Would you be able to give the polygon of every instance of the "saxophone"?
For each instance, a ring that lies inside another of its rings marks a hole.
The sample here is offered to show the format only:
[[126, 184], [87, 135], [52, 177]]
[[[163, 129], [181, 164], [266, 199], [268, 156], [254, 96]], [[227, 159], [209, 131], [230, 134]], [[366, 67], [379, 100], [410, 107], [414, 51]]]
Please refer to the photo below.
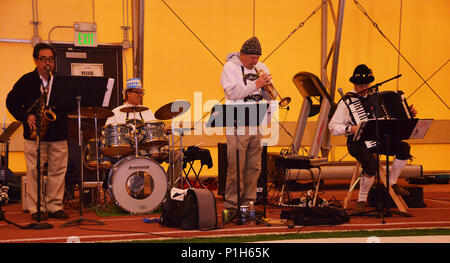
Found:
[[[276, 100], [277, 97], [280, 97], [279, 107], [283, 107], [287, 106], [290, 103], [291, 99], [290, 97], [285, 97], [283, 98], [280, 94], [275, 88], [273, 84], [272, 83], [263, 87], [262, 88], [262, 95], [264, 98], [265, 99], [269, 101], [272, 100]], [[255, 70], [259, 73], [257, 74], [261, 75], [265, 73], [262, 69], [257, 69], [255, 66]]]
[[[39, 139], [41, 140], [43, 139], [45, 135], [50, 121], [55, 121], [57, 118], [55, 113], [51, 110], [45, 106], [47, 100], [49, 85], [51, 83], [53, 76], [50, 70], [49, 71], [50, 77], [46, 87], [43, 89], [43, 93], [39, 99], [39, 109], [37, 113], [38, 116], [36, 116], [37, 122], [40, 120], [40, 126]], [[36, 140], [37, 136], [37, 129], [35, 128], [30, 131], [30, 137], [31, 139]], [[37, 123], [36, 123], [37, 126], [39, 124]]]

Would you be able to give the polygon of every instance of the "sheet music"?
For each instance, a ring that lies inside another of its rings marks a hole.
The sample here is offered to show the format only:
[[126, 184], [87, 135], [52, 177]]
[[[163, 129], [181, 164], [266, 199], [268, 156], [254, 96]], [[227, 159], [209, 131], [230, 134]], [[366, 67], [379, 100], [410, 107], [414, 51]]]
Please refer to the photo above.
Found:
[[[362, 131], [367, 123], [368, 120], [365, 120], [358, 124], [357, 130], [353, 139], [353, 141], [356, 141], [360, 139]], [[365, 141], [366, 147], [369, 149], [375, 147], [376, 147], [377, 144], [376, 141]]]
[[431, 119], [419, 119], [411, 134], [410, 139], [423, 139], [431, 124], [433, 120]]
[[105, 93], [104, 99], [102, 105], [104, 107], [108, 107], [109, 105], [110, 99], [112, 92], [114, 83], [114, 79], [113, 78], [109, 78], [108, 80], [107, 87], [107, 91]]

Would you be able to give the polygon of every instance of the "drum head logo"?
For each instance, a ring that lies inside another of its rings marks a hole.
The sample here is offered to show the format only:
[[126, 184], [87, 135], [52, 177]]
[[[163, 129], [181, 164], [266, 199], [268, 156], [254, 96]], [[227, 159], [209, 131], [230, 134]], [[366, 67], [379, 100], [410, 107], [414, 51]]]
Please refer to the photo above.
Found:
[[149, 166], [131, 166], [130, 165], [129, 170], [138, 170], [145, 169], [149, 169]]

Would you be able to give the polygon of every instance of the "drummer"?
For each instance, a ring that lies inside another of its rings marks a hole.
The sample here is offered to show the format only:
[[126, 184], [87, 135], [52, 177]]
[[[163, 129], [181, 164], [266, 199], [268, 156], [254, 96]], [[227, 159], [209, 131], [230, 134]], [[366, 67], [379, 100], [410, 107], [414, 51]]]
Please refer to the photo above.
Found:
[[[105, 125], [114, 124], [128, 124], [135, 127], [142, 123], [156, 120], [153, 112], [149, 109], [144, 111], [134, 112], [122, 112], [121, 109], [128, 107], [142, 107], [144, 91], [140, 78], [133, 78], [127, 80], [126, 87], [124, 94], [125, 100], [124, 104], [113, 109], [112, 112], [115, 114], [107, 119]], [[173, 178], [178, 178], [181, 174], [181, 161], [180, 157], [181, 155], [181, 151], [175, 149], [174, 158], [175, 161], [174, 166], [175, 173]], [[171, 166], [170, 164], [167, 172], [171, 177]]]
[[133, 78], [127, 80], [126, 88], [124, 92], [125, 100], [124, 104], [113, 109], [114, 115], [108, 118], [105, 125], [112, 124], [125, 124], [138, 125], [144, 122], [149, 121], [156, 120], [153, 112], [149, 109], [144, 111], [136, 112], [124, 112], [120, 111], [122, 108], [138, 106], [142, 106], [143, 100], [144, 90], [142, 86], [140, 78]]

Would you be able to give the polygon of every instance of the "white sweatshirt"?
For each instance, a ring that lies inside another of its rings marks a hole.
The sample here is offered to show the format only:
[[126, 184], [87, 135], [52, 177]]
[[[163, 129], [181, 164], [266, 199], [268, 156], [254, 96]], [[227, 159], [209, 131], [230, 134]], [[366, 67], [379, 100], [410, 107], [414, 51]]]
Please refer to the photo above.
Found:
[[[255, 82], [257, 80], [251, 80], [247, 79], [247, 83], [245, 85], [243, 77], [242, 68], [244, 69], [244, 74], [248, 74], [250, 73], [257, 74], [256, 69], [249, 69], [245, 68], [239, 58], [241, 52], [234, 52], [227, 55], [226, 62], [223, 68], [220, 81], [222, 86], [224, 90], [225, 96], [227, 100], [242, 100], [249, 95], [256, 94], [260, 94], [260, 90], [257, 89]], [[255, 67], [259, 70], [263, 70], [265, 73], [270, 74], [270, 73], [266, 65], [265, 66], [262, 62], [258, 62]]]
[[[357, 124], [353, 123], [350, 114], [350, 112], [347, 106], [343, 100], [340, 100], [338, 104], [335, 112], [333, 116], [328, 125], [329, 128], [331, 132], [334, 136], [335, 136], [343, 135], [348, 136], [352, 134], [346, 130], [347, 127], [352, 126]], [[354, 90], [352, 90], [353, 93], [357, 92]]]

